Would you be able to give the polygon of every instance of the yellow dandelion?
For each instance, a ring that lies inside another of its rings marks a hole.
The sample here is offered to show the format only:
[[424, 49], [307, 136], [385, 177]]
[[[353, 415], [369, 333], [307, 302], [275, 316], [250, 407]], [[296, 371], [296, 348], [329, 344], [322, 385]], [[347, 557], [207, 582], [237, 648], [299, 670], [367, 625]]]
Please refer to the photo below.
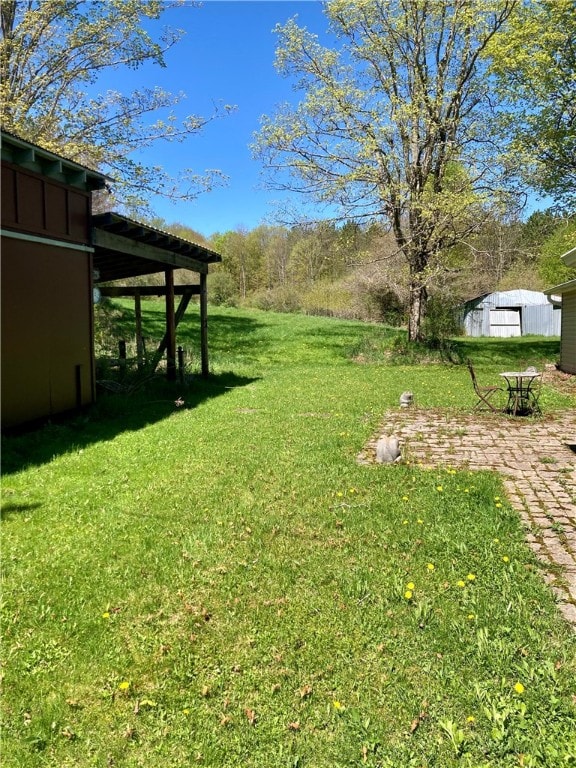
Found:
[[341, 711], [345, 708], [343, 704], [339, 701], [338, 700], [334, 700], [333, 702], [333, 706], [337, 711]]
[[524, 693], [525, 689], [524, 685], [520, 682], [517, 682], [514, 686], [514, 690], [520, 695]]
[[410, 499], [409, 498], [407, 495], [404, 495], [402, 498], [402, 500], [406, 501]]
[[471, 613], [467, 615], [468, 620], [474, 620], [475, 618], [475, 614]]
[[415, 585], [413, 582], [409, 582], [406, 586], [407, 589], [409, 590], [413, 590], [415, 589]]
[[470, 715], [466, 718], [466, 722], [471, 724], [475, 722], [475, 717]]
[[471, 573], [470, 572], [467, 576], [468, 581], [474, 581], [476, 578], [475, 574]]
[[465, 587], [465, 582], [463, 580], [459, 580], [457, 583], [457, 586], [462, 588]]
[[433, 571], [435, 570], [435, 567], [433, 563], [428, 563], [427, 566], [428, 571], [432, 572]]
[[188, 708], [184, 708], [182, 711], [184, 715], [189, 715], [190, 713], [190, 709]]
[[498, 501], [495, 505], [496, 508], [502, 508], [502, 504], [499, 502]]
[[469, 493], [469, 488], [465, 488], [464, 491], [464, 493]]
[[424, 521], [422, 519], [418, 519], [417, 522], [419, 524], [423, 524]]
[[130, 686], [130, 682], [128, 681], [123, 681], [118, 685], [118, 689], [122, 691], [124, 691], [128, 690]]
[[503, 562], [508, 563], [510, 560], [510, 558], [506, 555], [502, 557]]
[[414, 593], [410, 590], [406, 590], [406, 591], [404, 594], [404, 596], [406, 600], [410, 600], [412, 598], [413, 594]]
[[103, 613], [102, 616], [103, 619], [109, 619], [110, 617], [110, 613], [106, 611], [106, 612]]
[[438, 492], [442, 492], [443, 490], [443, 486], [440, 485], [436, 487], [436, 489]]

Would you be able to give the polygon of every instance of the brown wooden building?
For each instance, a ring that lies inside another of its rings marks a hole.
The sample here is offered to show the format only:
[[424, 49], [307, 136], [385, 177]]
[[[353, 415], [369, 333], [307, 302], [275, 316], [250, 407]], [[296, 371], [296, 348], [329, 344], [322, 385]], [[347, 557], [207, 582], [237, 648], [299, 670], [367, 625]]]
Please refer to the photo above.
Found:
[[[193, 292], [201, 296], [202, 358], [203, 373], [207, 371], [206, 310], [206, 276], [209, 264], [221, 260], [217, 253], [114, 214], [91, 217], [91, 192], [105, 187], [105, 176], [2, 131], [1, 264], [1, 382], [2, 428], [8, 428], [75, 409], [93, 402], [95, 398], [95, 371], [93, 345], [93, 290], [96, 282], [117, 281], [130, 276], [165, 272], [166, 288], [154, 291], [166, 294], [166, 329], [165, 344], [169, 360], [175, 359], [175, 328]], [[173, 271], [177, 267], [200, 273], [200, 286], [191, 287], [184, 295], [178, 312], [174, 311]]]

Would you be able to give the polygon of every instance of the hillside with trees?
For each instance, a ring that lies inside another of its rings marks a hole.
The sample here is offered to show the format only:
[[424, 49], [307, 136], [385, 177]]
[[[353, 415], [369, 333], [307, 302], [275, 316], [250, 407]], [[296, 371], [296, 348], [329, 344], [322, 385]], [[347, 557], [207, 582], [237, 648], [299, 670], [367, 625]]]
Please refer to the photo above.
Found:
[[[325, 222], [290, 228], [261, 226], [251, 231], [232, 231], [217, 235], [210, 241], [210, 246], [222, 254], [224, 262], [215, 268], [209, 279], [211, 301], [215, 303], [251, 306], [285, 312], [302, 312], [403, 325], [408, 322], [410, 282], [409, 269], [396, 249], [393, 236], [377, 223], [360, 225], [349, 221], [340, 225]], [[534, 213], [525, 223], [519, 219], [486, 222], [477, 235], [464, 245], [451, 250], [442, 269], [429, 276], [429, 314], [423, 329], [451, 318], [455, 307], [474, 297], [497, 290], [523, 289], [540, 290], [569, 279], [574, 273], [563, 266], [557, 255], [568, 249], [576, 237], [576, 218], [548, 211]]]

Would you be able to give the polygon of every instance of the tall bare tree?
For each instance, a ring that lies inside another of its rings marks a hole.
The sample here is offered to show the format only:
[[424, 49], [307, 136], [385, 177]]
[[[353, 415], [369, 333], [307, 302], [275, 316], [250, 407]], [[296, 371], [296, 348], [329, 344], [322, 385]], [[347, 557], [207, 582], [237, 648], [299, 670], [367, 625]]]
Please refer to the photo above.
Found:
[[408, 261], [410, 276], [409, 339], [421, 339], [429, 280], [444, 269], [443, 254], [477, 230], [489, 201], [496, 204], [497, 173], [492, 146], [488, 143], [490, 106], [486, 70], [482, 57], [490, 40], [506, 23], [517, 5], [517, 0], [331, 0], [324, 5], [332, 41], [329, 48], [293, 20], [276, 29], [280, 39], [276, 61], [279, 72], [294, 79], [296, 88], [304, 94], [298, 107], [283, 106], [275, 116], [265, 118], [254, 148], [274, 175], [272, 185], [297, 190], [337, 206], [346, 218], [374, 217], [387, 222], [394, 235], [397, 249]]

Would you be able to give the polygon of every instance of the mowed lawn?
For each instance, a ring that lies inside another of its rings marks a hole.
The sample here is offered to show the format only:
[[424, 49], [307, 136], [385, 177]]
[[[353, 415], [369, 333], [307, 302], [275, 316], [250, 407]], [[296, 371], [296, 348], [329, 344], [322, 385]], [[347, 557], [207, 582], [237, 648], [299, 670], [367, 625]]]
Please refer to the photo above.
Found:
[[[355, 458], [404, 390], [412, 390], [418, 408], [470, 409], [475, 401], [466, 366], [385, 358], [383, 353], [398, 332], [361, 323], [215, 308], [210, 313], [211, 378], [205, 382], [195, 375], [183, 386], [161, 382], [131, 395], [103, 396], [89, 414], [3, 441], [2, 549], [3, 609], [2, 766], [8, 768], [40, 766], [334, 768], [348, 766], [394, 768], [545, 766], [551, 768], [576, 765], [576, 634], [560, 617], [538, 561], [525, 544], [519, 516], [507, 503], [498, 474], [409, 466], [360, 466]], [[455, 349], [476, 361], [482, 381], [496, 381], [498, 370], [558, 358], [558, 340], [455, 340]], [[546, 388], [540, 400], [545, 411], [575, 406], [574, 399]], [[145, 304], [148, 336], [161, 336], [162, 304]], [[190, 350], [199, 331], [194, 310], [178, 338]]]

